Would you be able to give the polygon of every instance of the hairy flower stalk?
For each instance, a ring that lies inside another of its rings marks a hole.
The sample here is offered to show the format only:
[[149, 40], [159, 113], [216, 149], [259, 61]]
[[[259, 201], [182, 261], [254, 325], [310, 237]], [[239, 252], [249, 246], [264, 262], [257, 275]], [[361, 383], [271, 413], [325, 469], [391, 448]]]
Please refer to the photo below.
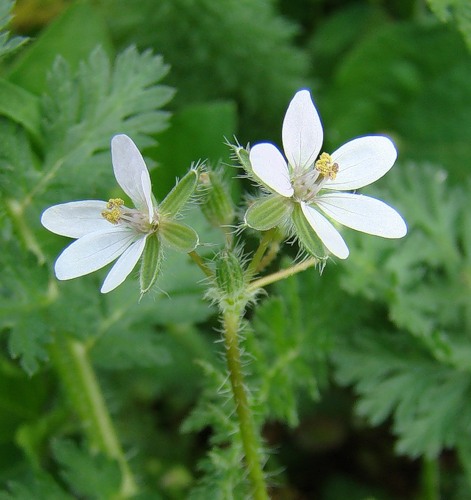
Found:
[[241, 318], [244, 308], [241, 303], [239, 306], [226, 310], [223, 314], [224, 337], [226, 349], [226, 357], [236, 410], [239, 422], [240, 433], [243, 445], [248, 476], [252, 487], [252, 497], [256, 500], [265, 500], [269, 498], [267, 493], [265, 481], [261, 464], [260, 449], [259, 439], [256, 430], [251, 409], [249, 403], [242, 373], [240, 349], [238, 338]]
[[241, 260], [240, 252], [232, 250], [223, 250], [217, 258], [214, 279], [215, 288], [209, 293], [211, 297], [217, 301], [221, 313], [227, 365], [239, 425], [240, 435], [244, 451], [246, 468], [252, 491], [251, 498], [258, 500], [268, 499], [262, 467], [261, 446], [252, 413], [242, 371], [242, 365], [239, 341], [241, 322], [246, 306], [257, 294], [258, 290], [249, 290], [248, 283], [248, 273], [244, 270]]

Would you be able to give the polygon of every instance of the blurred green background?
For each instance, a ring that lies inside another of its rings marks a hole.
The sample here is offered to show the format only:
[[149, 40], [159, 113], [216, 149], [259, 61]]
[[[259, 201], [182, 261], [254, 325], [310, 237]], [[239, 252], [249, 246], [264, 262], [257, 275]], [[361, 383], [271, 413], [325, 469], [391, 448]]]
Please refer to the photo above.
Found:
[[[471, 217], [469, 207], [471, 155], [471, 6], [468, 0], [217, 0], [17, 0], [9, 30], [30, 40], [0, 61], [0, 227], [1, 241], [0, 327], [3, 348], [0, 363], [0, 499], [67, 498], [111, 498], [117, 474], [112, 465], [96, 461], [82, 445], [76, 407], [67, 400], [66, 364], [59, 348], [65, 334], [87, 345], [121, 440], [144, 489], [143, 498], [209, 498], [212, 491], [203, 478], [216, 490], [229, 481], [230, 464], [204, 462], [209, 446], [225, 450], [218, 437], [227, 430], [207, 408], [223, 406], [217, 395], [221, 367], [215, 313], [201, 298], [200, 274], [185, 259], [170, 256], [157, 293], [139, 304], [136, 286], [129, 282], [108, 297], [99, 296], [97, 275], [57, 284], [50, 269], [66, 241], [49, 234], [38, 225], [41, 211], [49, 205], [82, 198], [105, 198], [113, 194], [108, 144], [112, 133], [129, 132], [152, 163], [154, 192], [160, 200], [195, 160], [209, 159], [212, 164], [231, 162], [225, 139], [245, 144], [268, 140], [280, 144], [282, 117], [291, 98], [299, 88], [310, 88], [324, 125], [326, 152], [359, 135], [384, 134], [394, 139], [400, 159], [389, 175], [366, 191], [393, 204], [408, 222], [409, 234], [403, 241], [386, 241], [345, 230], [351, 254], [346, 262], [329, 263], [322, 276], [311, 271], [275, 286], [250, 314], [253, 324], [244, 346], [255, 358], [247, 368], [252, 389], [259, 392], [264, 438], [272, 449], [267, 469], [278, 473], [270, 493], [276, 499], [471, 499]], [[205, 241], [214, 241], [215, 232], [200, 218], [196, 220]], [[66, 155], [67, 160], [53, 177], [45, 169]], [[241, 202], [240, 190], [251, 187], [238, 180], [232, 186], [235, 201]], [[91, 471], [102, 470], [101, 484], [88, 483]], [[296, 256], [296, 248], [287, 245], [279, 260]]]

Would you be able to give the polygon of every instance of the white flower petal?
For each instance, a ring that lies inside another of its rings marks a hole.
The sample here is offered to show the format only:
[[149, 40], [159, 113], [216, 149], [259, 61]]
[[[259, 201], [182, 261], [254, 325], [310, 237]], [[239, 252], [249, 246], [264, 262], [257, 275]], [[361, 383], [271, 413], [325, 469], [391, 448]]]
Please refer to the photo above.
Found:
[[334, 180], [327, 180], [323, 186], [324, 188], [340, 190], [350, 190], [359, 188], [370, 184], [382, 177], [393, 165], [397, 157], [397, 152], [394, 145], [391, 140], [383, 136], [368, 136], [352, 140], [339, 148], [331, 155], [334, 162], [338, 164], [339, 168], [338, 174]]
[[114, 173], [117, 181], [125, 193], [130, 197], [137, 208], [149, 213], [153, 213], [153, 208], [151, 200], [151, 183], [149, 173], [143, 158], [137, 147], [134, 143], [128, 136], [121, 134], [113, 137], [111, 143], [111, 150]]
[[334, 226], [322, 215], [318, 211], [302, 202], [301, 207], [304, 215], [313, 229], [319, 237], [327, 249], [333, 254], [339, 258], [344, 259], [348, 258], [349, 252], [348, 247], [340, 234]]
[[64, 250], [57, 260], [55, 266], [56, 277], [60, 280], [66, 280], [71, 279], [91, 273], [103, 267], [121, 255], [138, 236], [137, 233], [128, 228], [123, 228], [113, 227], [108, 230], [104, 230], [90, 233], [75, 241]]
[[86, 200], [66, 203], [53, 206], [45, 210], [41, 217], [41, 222], [44, 227], [53, 233], [72, 238], [79, 238], [89, 233], [110, 228], [110, 223], [102, 217], [101, 212], [106, 209], [106, 202], [99, 200]]
[[102, 285], [101, 292], [103, 293], [107, 293], [113, 290], [124, 282], [124, 281], [134, 268], [143, 253], [147, 236], [143, 236], [143, 237], [131, 244], [121, 255], [111, 269]]
[[387, 238], [402, 238], [407, 232], [407, 227], [405, 222], [399, 214], [393, 208], [381, 201], [367, 196], [348, 193], [332, 193], [320, 196], [316, 202], [326, 215], [340, 223], [355, 230]]
[[250, 160], [253, 172], [260, 180], [264, 184], [272, 190], [281, 195], [287, 197], [291, 197], [294, 192], [289, 175], [288, 167], [285, 160], [280, 152], [274, 145], [267, 143], [262, 143], [254, 146], [250, 151]]
[[306, 89], [296, 93], [289, 106], [284, 119], [282, 131], [282, 140], [285, 153], [289, 163], [293, 167], [307, 168], [313, 164], [319, 154], [323, 140], [323, 130], [320, 118], [312, 100], [310, 93]]

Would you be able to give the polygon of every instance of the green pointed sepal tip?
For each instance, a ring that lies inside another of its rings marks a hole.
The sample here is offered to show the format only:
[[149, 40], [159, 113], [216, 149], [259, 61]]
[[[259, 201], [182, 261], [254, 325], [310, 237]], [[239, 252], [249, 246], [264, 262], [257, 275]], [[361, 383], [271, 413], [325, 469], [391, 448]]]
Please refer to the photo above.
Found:
[[163, 254], [160, 241], [157, 234], [152, 234], [147, 238], [146, 243], [141, 261], [140, 274], [140, 286], [141, 296], [148, 292], [158, 277], [162, 262]]
[[245, 149], [240, 146], [235, 146], [235, 144], [232, 148], [237, 159], [246, 172], [253, 175], [253, 171], [248, 150]]
[[272, 195], [260, 199], [254, 202], [247, 210], [245, 216], [245, 223], [250, 227], [257, 230], [264, 231], [268, 230], [274, 227], [284, 225], [290, 217], [293, 210], [293, 203], [290, 199], [277, 195]]
[[183, 253], [188, 253], [194, 250], [198, 246], [199, 238], [195, 230], [188, 226], [170, 219], [165, 219], [161, 221], [159, 228], [159, 233], [162, 243], [166, 246]]
[[327, 255], [324, 246], [304, 215], [300, 204], [296, 203], [292, 213], [292, 220], [294, 227], [294, 233], [302, 247], [311, 255], [321, 260], [326, 259]]
[[175, 217], [193, 195], [197, 187], [199, 176], [199, 168], [192, 168], [175, 186], [159, 205], [159, 213], [169, 217]]

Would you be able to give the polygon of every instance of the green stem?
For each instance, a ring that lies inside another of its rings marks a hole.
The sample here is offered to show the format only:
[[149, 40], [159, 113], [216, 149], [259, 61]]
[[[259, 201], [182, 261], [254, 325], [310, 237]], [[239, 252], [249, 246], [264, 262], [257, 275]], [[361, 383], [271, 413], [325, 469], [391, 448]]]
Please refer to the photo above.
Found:
[[271, 242], [276, 232], [275, 228], [265, 232], [260, 242], [259, 246], [254, 255], [250, 263], [247, 268], [247, 272], [249, 276], [253, 276], [259, 269], [260, 262], [261, 262], [266, 250]]
[[315, 265], [319, 262], [317, 258], [310, 258], [289, 268], [280, 270], [280, 271], [274, 273], [254, 281], [252, 281], [248, 287], [248, 291], [250, 292], [289, 277], [295, 274], [303, 271]]
[[423, 458], [422, 463], [422, 494], [421, 496], [422, 500], [440, 500], [439, 475], [439, 465], [437, 459], [433, 459]]
[[258, 438], [244, 383], [241, 365], [241, 358], [238, 338], [238, 334], [243, 307], [227, 309], [223, 315], [223, 321], [225, 340], [227, 363], [239, 424], [240, 433], [243, 445], [248, 476], [252, 486], [252, 498], [256, 500], [268, 500], [268, 496], [259, 453], [259, 445]]
[[86, 347], [79, 341], [63, 336], [56, 335], [56, 341], [51, 348], [53, 360], [60, 378], [69, 397], [71, 403], [81, 421], [83, 429], [87, 437], [90, 448], [93, 452], [99, 452], [118, 462], [122, 476], [121, 492], [122, 498], [127, 498], [136, 494], [138, 489], [121, 447], [96, 376], [87, 354]]
[[187, 254], [192, 258], [192, 259], [204, 273], [207, 277], [213, 277], [213, 272], [205, 263], [199, 254], [195, 251], [192, 251]]

